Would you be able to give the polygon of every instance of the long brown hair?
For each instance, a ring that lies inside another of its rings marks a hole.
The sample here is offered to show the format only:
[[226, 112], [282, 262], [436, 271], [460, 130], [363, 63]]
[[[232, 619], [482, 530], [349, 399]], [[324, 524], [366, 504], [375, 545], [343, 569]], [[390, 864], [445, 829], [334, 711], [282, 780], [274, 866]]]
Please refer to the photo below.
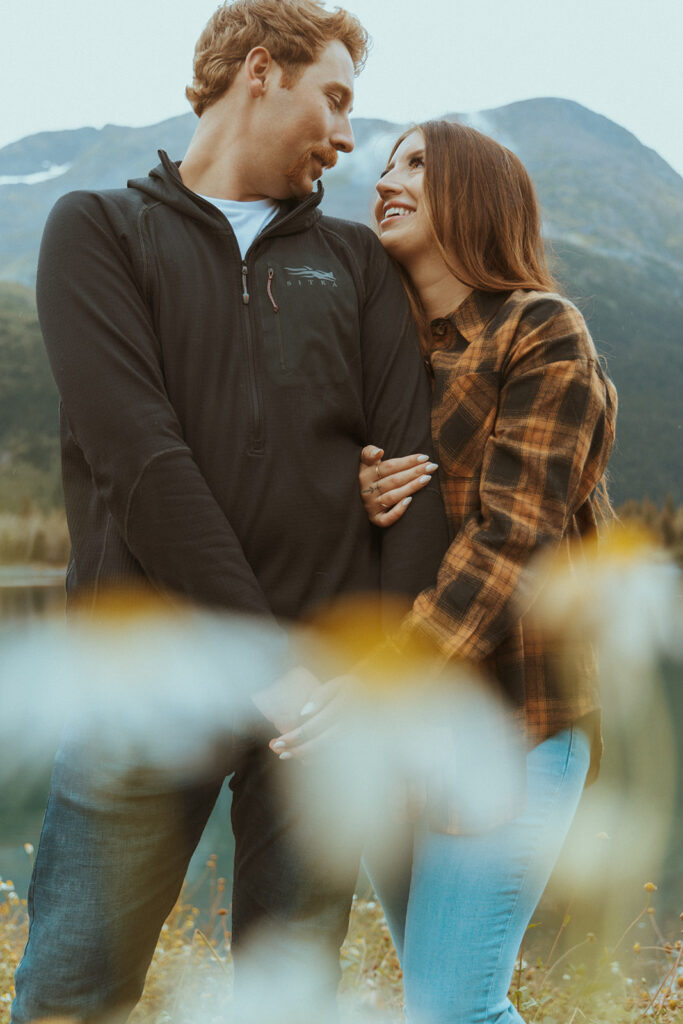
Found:
[[[447, 266], [458, 279], [470, 287], [490, 292], [520, 289], [556, 292], [561, 289], [548, 268], [541, 232], [541, 217], [533, 184], [521, 161], [509, 150], [491, 138], [468, 126], [443, 120], [421, 122], [403, 132], [393, 147], [390, 160], [406, 137], [416, 130], [423, 135], [425, 146], [425, 166], [423, 196], [434, 239]], [[427, 326], [418, 295], [405, 274], [404, 279], [421, 335]]]
[[[470, 287], [489, 292], [509, 291], [517, 289], [560, 293], [561, 287], [549, 270], [541, 230], [541, 216], [534, 186], [525, 167], [515, 154], [491, 138], [468, 126], [443, 120], [421, 122], [406, 130], [395, 143], [390, 156], [391, 160], [400, 144], [416, 130], [422, 133], [425, 145], [425, 168], [423, 184], [423, 197], [434, 239], [447, 266], [458, 279]], [[429, 352], [430, 334], [428, 320], [418, 294], [406, 272], [399, 266], [425, 353]], [[593, 505], [605, 523], [615, 516], [607, 490], [605, 474], [594, 492]]]

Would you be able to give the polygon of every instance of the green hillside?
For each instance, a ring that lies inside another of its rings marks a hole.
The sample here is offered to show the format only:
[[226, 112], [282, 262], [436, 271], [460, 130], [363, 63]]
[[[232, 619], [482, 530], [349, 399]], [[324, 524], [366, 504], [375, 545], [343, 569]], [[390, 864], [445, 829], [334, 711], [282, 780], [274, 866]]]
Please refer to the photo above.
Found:
[[648, 497], [660, 504], [671, 493], [677, 505], [683, 503], [683, 406], [680, 395], [683, 378], [683, 346], [681, 338], [683, 306], [679, 277], [669, 266], [645, 260], [636, 264], [614, 260], [591, 251], [557, 243], [556, 250], [558, 273], [568, 293], [584, 314], [599, 351], [605, 358], [619, 394], [617, 442], [610, 465], [610, 491], [617, 502]]
[[33, 292], [19, 285], [0, 284], [0, 511], [21, 511], [29, 501], [47, 511], [61, 502], [57, 421], [58, 397], [48, 364], [37, 319]]
[[[611, 463], [611, 492], [616, 503], [648, 497], [661, 504], [670, 492], [678, 505], [683, 501], [683, 414], [679, 393], [683, 372], [683, 348], [680, 343], [681, 304], [671, 300], [676, 284], [668, 268], [654, 264], [631, 266], [585, 250], [560, 244], [555, 247], [556, 269], [568, 293], [584, 313], [601, 354], [606, 358], [610, 373], [618, 387], [620, 403], [616, 448]], [[20, 511], [29, 502], [46, 511], [61, 502], [58, 442], [58, 398], [43, 348], [32, 291], [21, 286], [0, 283], [0, 511]]]

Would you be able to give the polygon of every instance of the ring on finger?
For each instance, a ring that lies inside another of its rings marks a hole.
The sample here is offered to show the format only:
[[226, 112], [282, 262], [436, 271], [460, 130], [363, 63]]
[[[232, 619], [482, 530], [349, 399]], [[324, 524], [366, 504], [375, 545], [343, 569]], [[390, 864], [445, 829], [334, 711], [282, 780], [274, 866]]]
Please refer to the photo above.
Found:
[[376, 472], [376, 477], [378, 480], [382, 479], [379, 468], [379, 464], [375, 466]]
[[389, 506], [387, 506], [384, 502], [380, 500], [378, 503], [382, 510], [386, 512], [389, 511]]

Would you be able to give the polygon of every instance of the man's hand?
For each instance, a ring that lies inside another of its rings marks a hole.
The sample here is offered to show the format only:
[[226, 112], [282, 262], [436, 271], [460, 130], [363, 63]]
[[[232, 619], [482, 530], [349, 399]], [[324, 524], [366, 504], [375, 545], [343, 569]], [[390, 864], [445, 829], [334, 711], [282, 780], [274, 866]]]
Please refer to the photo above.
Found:
[[252, 695], [251, 699], [258, 710], [281, 732], [294, 729], [301, 721], [301, 711], [310, 701], [316, 691], [322, 689], [316, 676], [303, 666], [296, 666], [281, 677], [271, 686]]
[[357, 683], [354, 677], [346, 675], [337, 677], [324, 684], [319, 685], [308, 702], [301, 710], [298, 723], [295, 727], [270, 741], [269, 746], [280, 759], [305, 759], [322, 745], [330, 742], [343, 731], [343, 718], [348, 712]]

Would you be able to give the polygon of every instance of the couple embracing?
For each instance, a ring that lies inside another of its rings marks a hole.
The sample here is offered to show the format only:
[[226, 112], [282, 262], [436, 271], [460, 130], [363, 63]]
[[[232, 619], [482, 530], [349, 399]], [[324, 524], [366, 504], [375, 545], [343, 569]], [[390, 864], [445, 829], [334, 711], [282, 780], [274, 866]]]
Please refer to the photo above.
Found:
[[[366, 59], [367, 35], [355, 16], [311, 0], [239, 0], [219, 6], [197, 43], [190, 101], [200, 121], [179, 165], [161, 151], [159, 166], [124, 189], [67, 194], [50, 213], [42, 244], [37, 287], [41, 328], [60, 393], [64, 491], [72, 544], [67, 586], [70, 600], [103, 587], [143, 582], [206, 607], [257, 616], [277, 629], [343, 597], [382, 591], [410, 600], [399, 637], [416, 636], [444, 663], [454, 658], [476, 665], [508, 704], [510, 723], [526, 740], [526, 783], [508, 819], [479, 834], [460, 835], [456, 825], [406, 821], [404, 871], [383, 878], [382, 864], [369, 866], [401, 960], [410, 1024], [499, 1024], [522, 1020], [507, 998], [515, 956], [600, 752], [599, 703], [593, 678], [560, 679], [554, 659], [525, 617], [522, 579], [533, 555], [593, 532], [607, 501], [603, 478], [614, 435], [616, 399], [579, 311], [561, 294], [545, 262], [536, 197], [525, 169], [510, 151], [469, 127], [438, 121], [416, 125], [395, 142], [377, 183], [376, 230], [320, 214], [322, 172], [355, 146], [350, 121], [355, 79]], [[125, 1021], [139, 997], [157, 939], [225, 776], [230, 776], [235, 854], [232, 933], [238, 981], [241, 949], [254, 929], [270, 921], [314, 936], [330, 967], [320, 985], [334, 988], [358, 863], [341, 879], [303, 865], [276, 794], [282, 772], [314, 770], [315, 751], [343, 709], [345, 678], [318, 679], [303, 665], [291, 664], [280, 678], [251, 695], [264, 727], [233, 742], [211, 777], [176, 782], [172, 801], [144, 791], [101, 792], [92, 782], [92, 752], [65, 747], [57, 757], [29, 898], [30, 938], [17, 975], [12, 1024], [65, 1016], [82, 1022]]]

